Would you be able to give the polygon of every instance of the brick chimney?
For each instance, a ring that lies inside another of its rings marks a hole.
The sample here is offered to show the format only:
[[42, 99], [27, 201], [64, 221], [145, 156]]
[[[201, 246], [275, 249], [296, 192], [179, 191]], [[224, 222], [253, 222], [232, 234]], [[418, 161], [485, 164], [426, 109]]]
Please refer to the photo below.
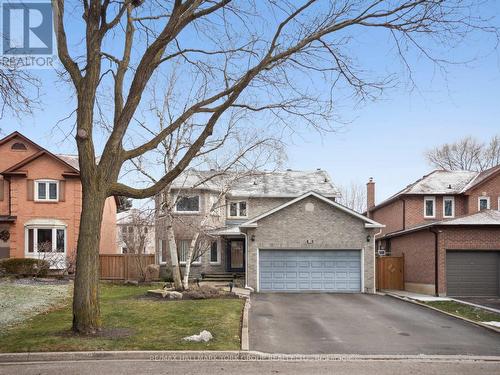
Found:
[[367, 184], [367, 216], [371, 218], [371, 214], [370, 211], [375, 205], [375, 183], [372, 176], [370, 178]]

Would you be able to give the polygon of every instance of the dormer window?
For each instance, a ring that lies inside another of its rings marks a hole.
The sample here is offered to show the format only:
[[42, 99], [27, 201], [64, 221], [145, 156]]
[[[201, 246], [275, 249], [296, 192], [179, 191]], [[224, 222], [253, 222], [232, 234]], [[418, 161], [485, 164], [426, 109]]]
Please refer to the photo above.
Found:
[[25, 144], [20, 142], [17, 142], [13, 144], [12, 143], [11, 150], [16, 151], [26, 151], [27, 149], [26, 145]]
[[427, 218], [435, 218], [435, 198], [434, 196], [424, 197], [424, 217]]
[[455, 201], [454, 197], [444, 197], [443, 200], [443, 217], [446, 218], [453, 218], [455, 215]]
[[247, 202], [245, 201], [231, 201], [230, 203], [229, 201], [228, 212], [228, 217], [233, 218], [246, 218], [247, 216]]
[[40, 201], [57, 202], [59, 199], [59, 186], [58, 181], [50, 180], [35, 180], [35, 201]]
[[490, 209], [490, 197], [479, 197], [478, 202], [478, 211]]

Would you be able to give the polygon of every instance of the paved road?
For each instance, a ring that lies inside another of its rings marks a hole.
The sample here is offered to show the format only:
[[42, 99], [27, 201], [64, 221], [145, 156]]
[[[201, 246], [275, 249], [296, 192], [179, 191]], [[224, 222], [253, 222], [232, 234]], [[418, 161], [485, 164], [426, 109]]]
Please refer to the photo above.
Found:
[[256, 294], [252, 296], [249, 320], [250, 350], [278, 353], [393, 354], [432, 354], [453, 355], [457, 354], [480, 355], [500, 355], [500, 334], [485, 329], [425, 308], [386, 296], [361, 294]]
[[481, 374], [496, 375], [500, 373], [500, 362], [446, 362], [384, 361], [322, 362], [203, 362], [163, 362], [141, 361], [113, 361], [103, 360], [101, 361], [86, 361], [66, 362], [15, 364], [10, 365], [0, 364], [0, 374], [11, 375], [25, 374], [30, 375], [46, 374], [50, 375], [59, 374], [69, 375], [78, 374], [104, 374], [108, 375], [167, 374], [231, 374], [246, 375], [255, 374], [262, 375], [273, 374], [302, 375], [306, 374], [325, 375], [353, 375], [371, 375], [375, 373], [379, 375], [424, 373], [428, 375], [458, 375]]

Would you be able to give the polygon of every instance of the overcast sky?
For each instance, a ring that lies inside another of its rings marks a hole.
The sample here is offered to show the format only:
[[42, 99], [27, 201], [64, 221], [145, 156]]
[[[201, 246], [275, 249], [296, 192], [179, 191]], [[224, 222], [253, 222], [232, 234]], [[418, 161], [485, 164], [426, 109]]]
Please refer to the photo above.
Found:
[[[338, 131], [321, 135], [309, 128], [301, 128], [293, 137], [283, 139], [288, 145], [288, 168], [309, 170], [319, 168], [327, 170], [336, 184], [345, 185], [352, 181], [364, 183], [373, 176], [377, 184], [377, 201], [382, 200], [431, 170], [423, 155], [426, 149], [470, 135], [483, 141], [500, 132], [500, 51], [492, 51], [492, 38], [477, 37], [450, 53], [450, 59], [456, 61], [467, 60], [472, 56], [477, 58], [468, 65], [447, 66], [447, 72], [444, 76], [435, 66], [423, 60], [415, 60], [412, 73], [417, 87], [409, 90], [407, 72], [402, 72], [399, 86], [384, 92], [378, 100], [355, 106], [351, 103], [340, 102], [337, 112], [344, 124]], [[57, 153], [75, 153], [76, 147], [72, 138], [66, 139], [57, 127], [57, 122], [69, 114], [74, 106], [72, 100], [68, 98], [68, 87], [58, 81], [56, 74], [50, 71], [37, 72], [43, 81], [42, 95], [43, 107], [32, 116], [18, 120], [7, 117], [0, 119], [0, 129], [4, 135], [16, 130], [20, 131], [45, 147]], [[377, 47], [388, 40], [375, 35], [359, 33], [353, 47], [362, 66], [368, 65], [373, 71], [384, 71], [401, 65], [401, 61], [388, 60], [383, 49]], [[492, 21], [500, 26], [500, 0], [484, 11], [489, 15], [498, 17]], [[72, 123], [64, 123], [65, 132], [72, 128]], [[317, 90], [329, 89], [318, 84]]]

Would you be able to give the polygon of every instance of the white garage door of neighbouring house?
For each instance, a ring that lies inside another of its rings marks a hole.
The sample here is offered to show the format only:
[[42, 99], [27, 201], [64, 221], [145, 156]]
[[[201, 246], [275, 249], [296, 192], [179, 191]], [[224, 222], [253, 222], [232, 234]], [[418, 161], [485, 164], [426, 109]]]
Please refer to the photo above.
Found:
[[268, 291], [279, 292], [304, 292], [311, 291], [334, 292], [361, 292], [361, 250], [259, 250], [259, 291], [264, 292]]

